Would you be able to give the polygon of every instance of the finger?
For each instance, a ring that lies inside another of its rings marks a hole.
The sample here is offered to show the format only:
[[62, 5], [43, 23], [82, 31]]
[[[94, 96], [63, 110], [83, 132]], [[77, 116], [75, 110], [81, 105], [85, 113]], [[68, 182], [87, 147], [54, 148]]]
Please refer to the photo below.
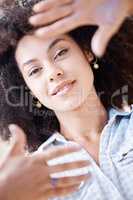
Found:
[[79, 184], [65, 188], [55, 188], [54, 190], [54, 188], [51, 190], [52, 189], [45, 191], [45, 197], [48, 198], [52, 197], [50, 198], [55, 197], [63, 197], [71, 194], [72, 193], [77, 191], [79, 186]]
[[10, 124], [12, 125], [9, 125], [9, 129], [12, 135], [11, 150], [10, 148], [9, 155], [10, 157], [15, 156], [21, 155], [24, 154], [25, 150], [26, 142], [26, 138], [24, 132], [21, 128], [14, 124]]
[[47, 1], [42, 1], [38, 3], [33, 6], [33, 11], [36, 12], [41, 12], [46, 11], [52, 8], [56, 8], [54, 7], [62, 5], [70, 4], [74, 1], [72, 0], [49, 0]]
[[[73, 176], [69, 177], [66, 177], [56, 178], [57, 180], [55, 184], [53, 186], [52, 177], [51, 179], [49, 175], [47, 178], [47, 184], [45, 184], [45, 189], [51, 189], [49, 188], [53, 189], [54, 187], [59, 188], [63, 188], [75, 185], [80, 185], [82, 181], [83, 182], [84, 182], [88, 180], [91, 176], [89, 173], [85, 175], [81, 175], [72, 177]], [[45, 181], [46, 183], [46, 179], [45, 177]]]
[[90, 162], [88, 161], [77, 161], [75, 162], [70, 162], [68, 163], [55, 165], [49, 166], [48, 170], [50, 174], [54, 173], [61, 172], [68, 170], [76, 169], [86, 167], [90, 165]]
[[65, 145], [67, 146], [59, 147], [53, 147], [47, 150], [44, 151], [46, 152], [40, 152], [32, 155], [34, 160], [36, 160], [36, 162], [43, 162], [44, 164], [44, 160], [46, 162], [57, 157], [63, 156], [67, 154], [76, 152], [81, 150], [81, 147], [78, 145]]
[[71, 15], [67, 17], [56, 22], [51, 25], [41, 28], [37, 29], [37, 31], [35, 31], [35, 35], [39, 36], [37, 37], [42, 37], [46, 39], [47, 38], [54, 37], [55, 35], [55, 37], [62, 34], [66, 33], [76, 28], [80, 25], [79, 19], [76, 17], [75, 16], [77, 15]]
[[79, 184], [80, 185], [82, 181], [84, 181], [88, 180], [88, 177], [89, 179], [91, 175], [89, 174], [85, 175], [83, 175], [72, 177], [67, 177], [59, 178], [55, 187], [61, 187], [59, 188], [65, 187], [69, 187], [70, 186]]
[[8, 159], [13, 156], [18, 156], [19, 154], [19, 156], [23, 154], [24, 152], [24, 148], [26, 144], [26, 139], [23, 131], [17, 126], [13, 124], [11, 124], [10, 126], [9, 124], [9, 129], [12, 134], [11, 143], [11, 144], [8, 150], [5, 154], [2, 160], [1, 159], [0, 167], [4, 167], [4, 165], [6, 165]]
[[43, 26], [51, 23], [63, 18], [68, 16], [72, 14], [73, 12], [73, 10], [71, 6], [66, 6], [62, 8], [59, 8], [55, 9], [55, 8], [50, 11], [43, 13], [45, 12], [41, 13], [40, 13], [31, 17], [30, 17], [29, 21], [32, 25], [36, 26], [40, 26], [44, 25]]
[[9, 152], [9, 148], [8, 144], [4, 144], [6, 143], [0, 139], [0, 151], [2, 151], [2, 153], [0, 157], [0, 170], [2, 168], [4, 163], [8, 156]]
[[111, 26], [105, 25], [107, 26], [100, 26], [99, 28], [94, 35], [92, 39], [91, 45], [92, 49], [92, 50], [96, 56], [100, 57], [104, 55], [102, 54], [104, 54], [108, 44], [111, 39], [118, 31], [120, 27], [120, 25], [118, 26]]

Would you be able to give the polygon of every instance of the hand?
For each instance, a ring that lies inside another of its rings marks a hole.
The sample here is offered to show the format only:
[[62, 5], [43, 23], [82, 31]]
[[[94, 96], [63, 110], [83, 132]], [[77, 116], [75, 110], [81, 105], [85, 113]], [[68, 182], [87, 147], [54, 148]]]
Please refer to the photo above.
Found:
[[41, 153], [36, 154], [32, 154], [27, 156], [24, 155], [24, 147], [26, 143], [23, 130], [15, 125], [11, 125], [9, 128], [11, 132], [15, 135], [12, 141], [12, 146], [5, 159], [0, 165], [0, 199], [9, 200], [39, 200], [46, 200], [49, 198], [58, 196], [65, 196], [77, 190], [78, 187], [82, 181], [88, 180], [88, 175], [84, 175], [75, 177], [65, 177], [58, 179], [56, 187], [52, 187], [50, 176], [51, 173], [62, 172], [66, 170], [74, 169], [84, 167], [89, 165], [88, 161], [79, 161], [71, 163], [49, 166], [47, 164], [48, 161], [54, 158], [73, 152], [81, 150], [77, 146], [65, 147], [52, 148]]
[[41, 28], [38, 28], [36, 32], [37, 35], [45, 38], [59, 35], [67, 32], [80, 26], [89, 25], [98, 25], [99, 27], [92, 40], [91, 47], [92, 45], [92, 51], [98, 56], [102, 56], [105, 51], [107, 45], [112, 36], [118, 31], [125, 18], [131, 14], [131, 9], [133, 9], [132, 0], [48, 0], [46, 1], [42, 1], [35, 5], [33, 9], [36, 14], [29, 19], [30, 23], [35, 26], [41, 26]]

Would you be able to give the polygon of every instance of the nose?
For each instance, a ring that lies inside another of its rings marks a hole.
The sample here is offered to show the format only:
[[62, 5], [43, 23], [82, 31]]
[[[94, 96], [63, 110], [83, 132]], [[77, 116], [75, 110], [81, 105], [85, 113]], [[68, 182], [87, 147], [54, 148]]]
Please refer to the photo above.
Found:
[[48, 76], [49, 81], [52, 82], [55, 80], [59, 80], [58, 79], [63, 77], [64, 73], [63, 69], [62, 69], [59, 67], [55, 67], [51, 69]]

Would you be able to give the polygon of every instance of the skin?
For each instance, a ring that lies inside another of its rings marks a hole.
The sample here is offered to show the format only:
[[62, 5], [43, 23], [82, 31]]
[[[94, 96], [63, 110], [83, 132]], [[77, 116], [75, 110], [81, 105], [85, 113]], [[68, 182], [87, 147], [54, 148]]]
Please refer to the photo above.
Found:
[[[16, 57], [18, 65], [27, 84], [35, 96], [39, 99], [42, 104], [56, 112], [63, 112], [77, 108], [81, 103], [85, 99], [86, 99], [88, 95], [88, 91], [91, 92], [93, 85], [93, 81], [94, 77], [90, 67], [88, 67], [88, 62], [84, 57], [83, 53], [75, 42], [71, 38], [66, 35], [63, 35], [58, 38], [56, 38], [45, 40], [36, 37], [31, 35], [32, 36], [26, 36], [19, 42], [18, 47], [16, 53]], [[76, 85], [72, 92], [68, 97], [64, 96], [63, 98], [56, 98], [51, 96], [51, 90], [58, 84], [65, 80], [78, 80]], [[64, 39], [60, 41], [49, 50], [49, 46], [57, 39]], [[32, 59], [36, 59], [36, 62], [33, 62], [27, 65], [23, 64]], [[38, 72], [30, 76], [30, 73], [37, 68]], [[63, 55], [58, 55], [63, 49]], [[59, 78], [56, 77], [59, 72], [61, 74]], [[87, 91], [86, 85], [90, 86]], [[79, 102], [79, 105], [76, 103]], [[82, 74], [82, 76], [78, 76]], [[79, 99], [79, 101], [76, 100]]]
[[6, 154], [3, 159], [0, 163], [0, 199], [9, 200], [37, 200], [35, 199], [42, 200], [47, 200], [50, 198], [58, 196], [62, 197], [67, 195], [77, 190], [80, 183], [88, 179], [89, 175], [85, 175], [74, 177], [67, 177], [58, 179], [56, 187], [52, 187], [50, 179], [50, 173], [60, 172], [65, 170], [78, 168], [83, 167], [89, 165], [89, 161], [82, 161], [65, 164], [60, 165], [48, 166], [46, 162], [52, 159], [69, 153], [78, 151], [80, 150], [79, 146], [62, 147], [54, 148], [47, 150], [43, 153], [33, 154], [29, 156], [25, 156], [25, 152], [24, 147], [26, 143], [25, 135], [22, 129], [15, 125], [10, 125], [9, 128], [12, 134], [12, 140], [11, 144], [10, 149]]
[[[93, 58], [92, 54], [83, 52], [79, 47], [76, 42], [67, 35], [63, 35], [45, 40], [44, 38], [39, 38], [34, 35], [27, 35], [22, 38], [19, 42], [16, 51], [16, 59], [19, 68], [22, 74], [27, 85], [33, 93], [43, 105], [53, 110], [55, 113], [60, 123], [61, 132], [66, 138], [77, 142], [85, 148], [93, 157], [96, 161], [98, 163], [99, 142], [100, 138], [100, 134], [106, 122], [107, 118], [107, 114], [96, 93], [93, 82], [94, 82], [94, 78], [92, 70], [89, 64]], [[69, 92], [62, 96], [54, 96], [50, 95], [50, 90], [58, 84], [67, 80], [75, 80], [75, 83], [72, 88]], [[53, 42], [58, 40], [58, 41], [49, 51], [49, 48]], [[32, 62], [28, 62], [32, 60]]]
[[34, 14], [28, 21], [37, 28], [36, 35], [44, 38], [53, 37], [67, 32], [80, 26], [89, 25], [98, 25], [98, 31], [94, 34], [91, 45], [92, 47], [92, 51], [99, 57], [103, 55], [106, 49], [108, 43], [113, 36], [117, 32], [127, 16], [133, 15], [133, 5], [132, 0], [74, 0], [76, 1], [70, 0], [49, 0], [45, 1], [42, 1], [36, 4], [33, 8]]

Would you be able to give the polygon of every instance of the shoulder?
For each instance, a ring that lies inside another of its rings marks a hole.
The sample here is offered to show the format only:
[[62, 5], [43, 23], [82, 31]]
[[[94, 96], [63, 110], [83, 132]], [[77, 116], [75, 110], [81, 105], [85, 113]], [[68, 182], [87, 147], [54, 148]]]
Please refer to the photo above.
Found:
[[[132, 148], [133, 148], [133, 105], [131, 105], [130, 110], [124, 111], [125, 110], [120, 110], [113, 108], [110, 109], [108, 115], [109, 113], [109, 122], [111, 125], [110, 127], [110, 131], [108, 131], [108, 136], [112, 145], [112, 153], [115, 154], [117, 153], [115, 152], [126, 152]], [[113, 123], [111, 124], [111, 120]]]
[[108, 109], [108, 117], [110, 121], [112, 118], [117, 119], [119, 119], [119, 121], [123, 120], [121, 121], [127, 120], [128, 121], [128, 125], [130, 121], [133, 120], [133, 104], [125, 108], [125, 111], [124, 109], [122, 110], [115, 108], [112, 107]]
[[124, 133], [127, 135], [129, 135], [129, 133], [132, 137], [133, 139], [133, 104], [126, 110], [119, 110], [115, 108], [111, 108], [108, 113], [109, 117], [109, 121], [113, 120], [114, 122], [115, 131], [117, 131], [118, 136], [120, 134], [118, 133], [119, 131], [121, 135], [122, 132], [124, 132], [123, 134], [124, 137]]

